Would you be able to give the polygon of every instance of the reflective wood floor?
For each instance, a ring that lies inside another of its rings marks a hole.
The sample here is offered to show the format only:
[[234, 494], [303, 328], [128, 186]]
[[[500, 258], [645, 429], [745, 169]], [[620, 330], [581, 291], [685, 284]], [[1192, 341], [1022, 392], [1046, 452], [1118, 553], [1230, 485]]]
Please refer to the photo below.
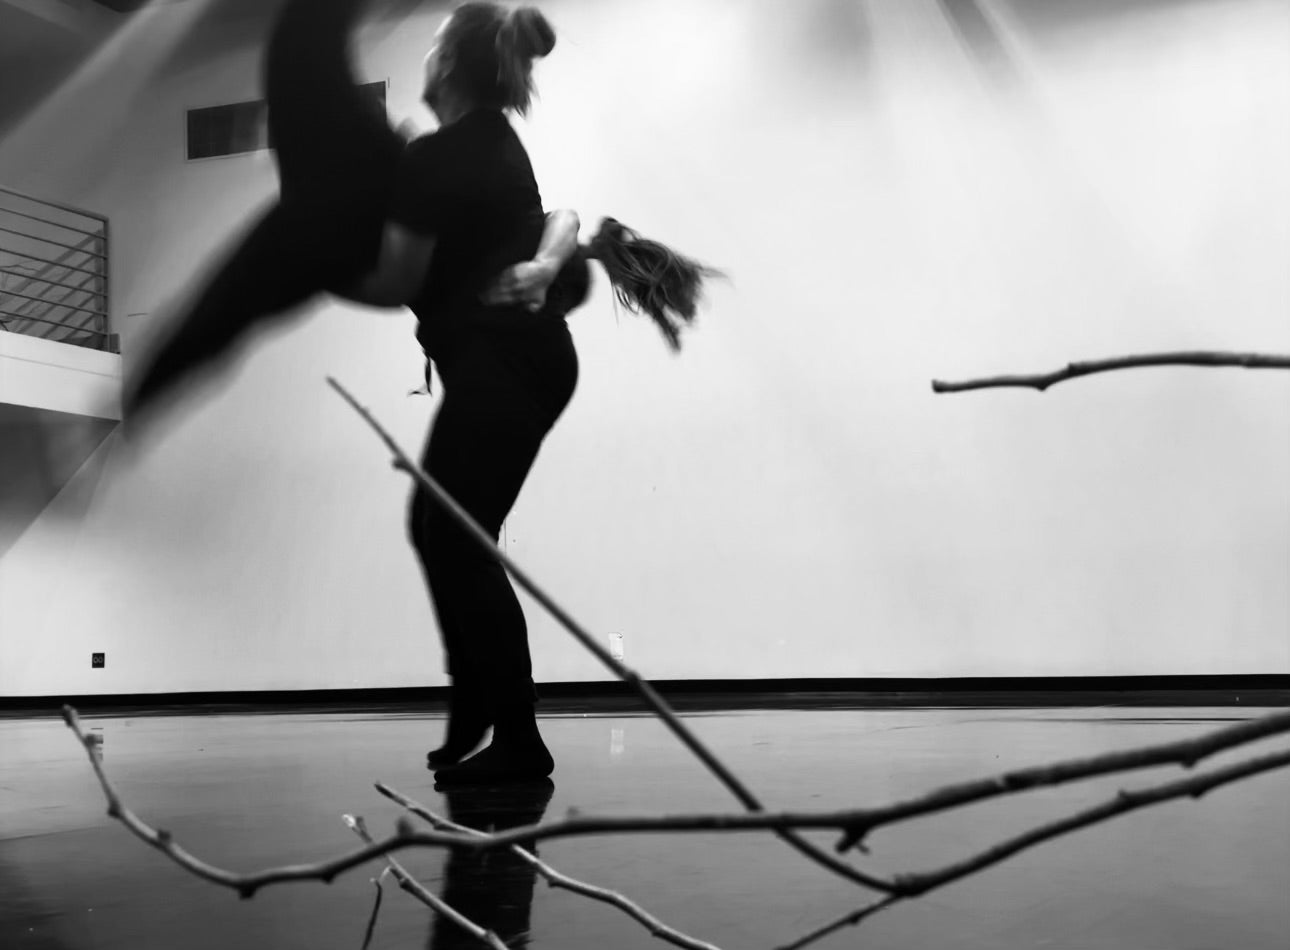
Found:
[[[372, 789], [378, 780], [468, 825], [501, 827], [563, 817], [571, 807], [592, 815], [739, 810], [737, 805], [658, 722], [645, 715], [567, 713], [543, 718], [542, 730], [558, 762], [551, 786], [437, 793], [423, 755], [441, 739], [441, 715], [401, 707], [386, 711], [85, 714], [84, 725], [102, 737], [105, 768], [130, 808], [204, 860], [237, 871], [321, 860], [358, 845], [341, 814], [362, 814], [375, 835], [387, 834], [402, 811]], [[818, 942], [817, 947], [1110, 950], [1287, 950], [1290, 931], [1290, 769], [1218, 789], [1206, 797], [1156, 806], [1049, 843]], [[250, 900], [190, 876], [105, 815], [104, 799], [83, 751], [60, 718], [34, 715], [0, 719], [0, 947], [78, 950], [360, 949], [373, 903], [377, 863], [350, 871], [333, 882], [269, 886]], [[685, 718], [771, 808], [817, 809], [880, 804], [1006, 769], [1187, 738], [1269, 710], [1226, 708], [865, 709], [710, 709]], [[600, 836], [552, 841], [538, 847], [542, 858], [566, 874], [622, 892], [674, 927], [728, 950], [777, 947], [868, 901], [865, 893], [808, 863], [777, 839], [757, 833]], [[618, 910], [548, 886], [510, 854], [412, 850], [399, 857], [426, 886], [518, 948], [640, 950], [665, 946]], [[992, 801], [874, 833], [861, 866], [883, 873], [932, 869], [1129, 789], [1181, 777], [1179, 768], [1157, 768]], [[479, 947], [387, 880], [372, 948]], [[1287, 746], [1285, 739], [1264, 741], [1212, 759], [1211, 767]]]

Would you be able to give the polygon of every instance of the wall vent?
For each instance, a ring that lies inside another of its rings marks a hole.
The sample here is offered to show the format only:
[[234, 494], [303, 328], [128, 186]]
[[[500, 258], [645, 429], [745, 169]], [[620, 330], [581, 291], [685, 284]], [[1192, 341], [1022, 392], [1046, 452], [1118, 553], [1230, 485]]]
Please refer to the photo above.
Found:
[[[248, 153], [268, 148], [267, 109], [264, 99], [189, 110], [187, 114], [187, 159], [192, 160]], [[371, 95], [384, 111], [386, 103], [386, 82], [378, 81], [360, 85], [360, 89]]]

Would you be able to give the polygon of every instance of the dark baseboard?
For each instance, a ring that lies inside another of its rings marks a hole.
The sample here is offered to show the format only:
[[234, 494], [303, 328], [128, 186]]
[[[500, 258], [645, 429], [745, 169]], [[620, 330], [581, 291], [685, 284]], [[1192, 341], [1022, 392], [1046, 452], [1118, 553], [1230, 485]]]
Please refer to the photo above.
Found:
[[[1207, 675], [1084, 677], [1029, 677], [695, 680], [668, 680], [652, 683], [676, 708], [688, 711], [742, 709], [944, 707], [1015, 708], [1090, 706], [1290, 706], [1290, 674], [1250, 674], [1246, 675]], [[440, 709], [448, 696], [446, 686], [366, 689], [239, 691], [19, 697], [0, 697], [0, 713], [11, 715], [56, 715], [64, 703], [86, 712], [145, 715], [348, 710], [388, 711], [401, 708]], [[627, 683], [609, 682], [539, 684], [542, 712], [637, 712], [648, 708]]]

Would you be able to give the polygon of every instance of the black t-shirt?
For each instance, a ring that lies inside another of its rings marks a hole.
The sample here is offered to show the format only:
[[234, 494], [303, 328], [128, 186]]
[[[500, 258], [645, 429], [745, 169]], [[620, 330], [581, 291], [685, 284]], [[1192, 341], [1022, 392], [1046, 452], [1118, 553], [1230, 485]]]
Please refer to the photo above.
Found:
[[545, 224], [540, 193], [526, 151], [503, 112], [480, 109], [435, 132], [416, 139], [407, 146], [395, 185], [391, 219], [416, 233], [437, 238], [427, 278], [410, 305], [420, 323], [418, 337], [427, 349], [473, 321], [494, 323], [534, 318], [518, 307], [486, 307], [477, 299], [489, 280], [506, 267], [531, 258], [537, 250]]

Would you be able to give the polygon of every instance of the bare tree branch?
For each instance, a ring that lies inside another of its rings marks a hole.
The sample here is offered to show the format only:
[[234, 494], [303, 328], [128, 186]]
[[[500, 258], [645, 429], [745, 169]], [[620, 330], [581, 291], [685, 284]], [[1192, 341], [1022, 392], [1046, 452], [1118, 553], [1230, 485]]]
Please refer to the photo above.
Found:
[[1290, 710], [1260, 717], [1186, 740], [1011, 771], [996, 777], [949, 786], [912, 799], [878, 808], [855, 811], [851, 819], [842, 823], [849, 829], [838, 845], [839, 850], [855, 846], [870, 831], [880, 826], [1003, 794], [1013, 793], [1041, 786], [1051, 786], [1100, 775], [1175, 763], [1187, 768], [1216, 753], [1267, 737], [1290, 732]]
[[1223, 768], [1209, 773], [1135, 791], [1120, 791], [1116, 797], [1100, 805], [1059, 821], [1040, 827], [995, 846], [971, 858], [932, 872], [896, 876], [896, 880], [903, 895], [920, 895], [1004, 860], [1039, 843], [1140, 808], [1177, 798], [1187, 797], [1198, 798], [1219, 787], [1244, 778], [1290, 765], [1290, 750], [1285, 750]]
[[988, 388], [1015, 387], [1032, 388], [1041, 392], [1058, 382], [1092, 374], [1128, 368], [1169, 365], [1214, 366], [1236, 366], [1253, 369], [1290, 368], [1290, 356], [1271, 354], [1218, 352], [1212, 351], [1181, 351], [1165, 353], [1134, 355], [1095, 361], [1071, 362], [1061, 369], [1047, 374], [998, 376], [957, 382], [932, 380], [933, 392], [948, 393]]
[[[360, 851], [328, 862], [271, 869], [251, 874], [239, 874], [209, 865], [179, 847], [168, 832], [155, 830], [126, 807], [103, 771], [96, 743], [83, 731], [77, 713], [71, 706], [63, 706], [63, 717], [86, 751], [109, 804], [108, 815], [122, 821], [131, 832], [166, 855], [183, 868], [204, 879], [236, 890], [247, 899], [263, 886], [290, 880], [331, 880], [341, 872], [377, 857], [383, 857], [403, 889], [496, 950], [507, 950], [498, 937], [468, 920], [416, 881], [389, 853], [403, 847], [434, 845], [492, 847], [493, 836], [452, 823], [378, 782], [377, 790], [439, 827], [450, 828], [461, 834], [427, 834], [414, 832], [402, 821], [395, 836], [381, 841], [374, 841], [361, 817], [343, 816], [346, 823], [369, 846]], [[594, 887], [561, 874], [517, 845], [512, 850], [531, 864], [552, 884], [619, 907], [647, 927], [654, 936], [690, 950], [720, 950], [713, 945], [693, 938], [669, 927], [620, 894]], [[380, 904], [380, 883], [376, 879], [377, 899], [368, 923], [364, 947], [370, 942]]]
[[[671, 944], [691, 950], [721, 950], [714, 945], [689, 936], [665, 924], [620, 893], [594, 886], [566, 876], [518, 845], [510, 845], [510, 851], [536, 869], [550, 884], [617, 907], [645, 926], [653, 936]], [[483, 839], [492, 839], [488, 833], [455, 823], [396, 791], [377, 782], [377, 790], [425, 820], [437, 829], [461, 832]]]
[[[829, 811], [627, 816], [580, 816], [496, 833], [476, 845], [495, 847], [590, 834], [656, 832], [735, 832], [793, 827], [799, 829], [848, 829], [839, 847], [854, 845], [856, 839], [879, 827], [995, 797], [1102, 775], [1172, 764], [1189, 768], [1208, 757], [1253, 741], [1290, 732], [1290, 710], [1273, 713], [1186, 740], [1012, 771], [993, 777], [950, 786], [907, 800], [877, 807]], [[402, 805], [405, 797], [378, 782], [377, 791]], [[882, 881], [887, 893], [903, 893], [898, 881]]]
[[196, 858], [177, 845], [168, 831], [153, 829], [122, 804], [119, 797], [103, 771], [96, 743], [82, 731], [78, 715], [72, 707], [64, 705], [62, 710], [65, 721], [75, 733], [88, 756], [108, 802], [107, 815], [121, 821], [129, 830], [146, 843], [164, 853], [177, 863], [194, 874], [212, 882], [237, 889], [243, 898], [251, 896], [255, 889], [246, 887], [238, 875], [210, 865]]
[[477, 846], [479, 841], [469, 836], [432, 833], [412, 834], [409, 824], [402, 824], [398, 834], [327, 862], [279, 867], [249, 874], [241, 874], [216, 867], [197, 858], [176, 844], [169, 832], [152, 828], [124, 805], [103, 771], [96, 743], [83, 732], [76, 710], [66, 704], [63, 708], [63, 717], [86, 751], [108, 802], [108, 815], [119, 820], [137, 837], [165, 854], [181, 867], [199, 877], [235, 890], [244, 898], [251, 898], [262, 886], [289, 881], [319, 880], [328, 884], [341, 873], [396, 850], [417, 846]]
[[822, 927], [799, 938], [791, 943], [780, 946], [777, 950], [799, 950], [831, 934], [848, 926], [855, 926], [868, 917], [890, 906], [907, 899], [898, 895], [890, 895], [855, 911], [852, 911]]
[[[290, 881], [320, 880], [328, 884], [341, 873], [395, 851], [413, 847], [442, 846], [481, 849], [505, 846], [516, 842], [502, 839], [534, 840], [546, 837], [563, 837], [607, 831], [639, 831], [666, 830], [675, 822], [653, 818], [626, 823], [613, 819], [576, 819], [556, 825], [520, 829], [500, 835], [481, 838], [477, 835], [414, 831], [406, 822], [400, 822], [396, 834], [338, 858], [312, 864], [282, 866], [251, 873], [241, 874], [213, 866], [195, 857], [177, 845], [169, 832], [155, 830], [124, 805], [102, 770], [95, 743], [82, 731], [76, 711], [65, 705], [64, 717], [85, 748], [109, 803], [108, 814], [121, 821], [137, 837], [166, 854], [178, 865], [199, 877], [235, 890], [244, 898], [252, 897], [258, 890], [268, 885]], [[699, 821], [683, 831], [729, 827], [728, 816], [699, 816]], [[767, 826], [764, 821], [755, 828], [763, 831]], [[735, 814], [734, 819], [755, 817]], [[377, 787], [385, 793], [386, 787], [378, 783]]]
[[[650, 707], [682, 742], [734, 795], [745, 808], [752, 812], [764, 812], [762, 804], [753, 794], [679, 718], [657, 691], [637, 673], [618, 661], [520, 568], [436, 481], [419, 468], [366, 409], [356, 401], [340, 383], [329, 376], [326, 381], [374, 430], [395, 457], [395, 467], [406, 472], [446, 510], [450, 515], [490, 556], [499, 561], [511, 576], [586, 648], [619, 677], [634, 687]], [[775, 830], [776, 834], [811, 860], [856, 883], [878, 890], [887, 890], [888, 883], [835, 858], [788, 828], [780, 827]]]
[[[66, 705], [63, 715], [85, 748], [109, 802], [108, 814], [122, 821], [133, 833], [196, 875], [236, 890], [244, 897], [252, 896], [260, 887], [289, 880], [320, 880], [328, 882], [344, 871], [402, 848], [425, 846], [448, 846], [482, 849], [587, 834], [663, 831], [741, 831], [798, 828], [867, 829], [997, 795], [1111, 771], [1107, 763], [1118, 761], [1117, 771], [1174, 761], [1190, 764], [1222, 748], [1290, 729], [1290, 711], [1278, 713], [1181, 743], [1010, 773], [995, 779], [955, 786], [909, 802], [883, 808], [827, 812], [730, 814], [601, 818], [579, 817], [484, 836], [415, 831], [405, 821], [399, 823], [396, 835], [341, 857], [317, 864], [280, 867], [243, 875], [210, 866], [178, 847], [167, 832], [154, 830], [123, 805], [102, 770], [95, 744], [82, 732], [76, 712]], [[1176, 783], [1182, 794], [1199, 794], [1220, 784], [1286, 763], [1274, 755], [1191, 780], [1196, 786]], [[927, 889], [919, 876], [880, 881], [883, 892], [905, 896]], [[377, 790], [396, 801], [402, 797], [378, 782]]]
[[[495, 950], [508, 950], [505, 944], [494, 932], [484, 929], [467, 918], [415, 880], [397, 860], [386, 854], [387, 869], [394, 874], [401, 888], [453, 923], [466, 933]], [[361, 816], [347, 815], [342, 816], [345, 823], [368, 845], [375, 843], [368, 831]]]
[[1246, 777], [1290, 765], [1290, 750], [1253, 759], [1206, 774], [1136, 791], [1122, 791], [1114, 798], [1100, 805], [1056, 822], [1045, 825], [990, 848], [979, 854], [936, 871], [896, 876], [899, 893], [851, 912], [779, 950], [798, 950], [843, 927], [854, 924], [903, 899], [915, 898], [993, 865], [1042, 842], [1143, 807], [1182, 797], [1198, 798], [1214, 789]]
[[376, 894], [373, 907], [367, 924], [361, 950], [369, 950], [382, 902], [383, 896], [382, 881], [387, 873], [392, 870], [388, 866], [383, 869], [378, 877], [371, 879], [376, 889]]

